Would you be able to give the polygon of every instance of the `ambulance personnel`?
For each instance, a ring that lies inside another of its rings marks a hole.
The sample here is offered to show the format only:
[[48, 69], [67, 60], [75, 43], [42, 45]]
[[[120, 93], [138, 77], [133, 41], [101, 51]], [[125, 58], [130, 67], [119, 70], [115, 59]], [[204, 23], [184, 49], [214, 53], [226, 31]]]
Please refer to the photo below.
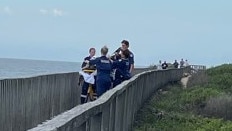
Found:
[[96, 90], [98, 98], [100, 96], [108, 90], [110, 89], [111, 85], [111, 76], [110, 76], [112, 68], [112, 64], [109, 58], [106, 57], [106, 56], [108, 52], [108, 48], [105, 46], [101, 48], [101, 57], [99, 57], [93, 60], [88, 61], [87, 59], [85, 62], [93, 65], [95, 64], [96, 66], [97, 71], [96, 86], [97, 89]]
[[[87, 60], [91, 60], [95, 59], [95, 52], [96, 52], [95, 48], [90, 48], [89, 51], [89, 56], [88, 56], [84, 58], [84, 62], [83, 62], [81, 67], [83, 71], [84, 70], [96, 70], [96, 66], [94, 65], [89, 65], [86, 69], [86, 65], [85, 61]], [[88, 87], [89, 87], [89, 83], [88, 83], [84, 81], [82, 87], [81, 100], [81, 104], [82, 104], [86, 102]], [[95, 84], [91, 87], [93, 87], [93, 90], [95, 90], [96, 86]]]
[[129, 63], [130, 65], [129, 72], [132, 73], [134, 69], [134, 55], [129, 49], [129, 41], [125, 40], [122, 40], [121, 45], [121, 47], [117, 49], [114, 53], [114, 58], [112, 59], [120, 59], [120, 55], [121, 51], [125, 50], [129, 50], [130, 53], [129, 58]]
[[113, 87], [114, 87], [121, 83], [125, 80], [127, 80], [131, 78], [130, 71], [129, 73], [130, 67], [129, 58], [130, 52], [127, 48], [126, 50], [122, 50], [121, 55], [120, 53], [121, 59], [117, 60], [113, 62], [112, 68], [116, 70], [115, 73], [115, 80], [113, 82]]

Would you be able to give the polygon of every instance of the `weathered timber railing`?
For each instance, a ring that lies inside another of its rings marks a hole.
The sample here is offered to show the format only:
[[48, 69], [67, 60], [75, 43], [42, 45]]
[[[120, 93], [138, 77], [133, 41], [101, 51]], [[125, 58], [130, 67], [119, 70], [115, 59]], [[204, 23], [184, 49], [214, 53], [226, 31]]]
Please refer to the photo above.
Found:
[[190, 67], [185, 67], [187, 68], [173, 69], [154, 71], [148, 71], [138, 74], [114, 88], [108, 91], [104, 94], [98, 99], [92, 102], [77, 106], [68, 111], [61, 114], [57, 116], [52, 119], [45, 122], [30, 130], [31, 131], [93, 131], [126, 131], [131, 130], [134, 119], [136, 113], [143, 104], [157, 89], [162, 87], [169, 82], [178, 81], [182, 78], [184, 72], [190, 72]]
[[27, 129], [32, 128], [36, 126], [46, 120], [50, 119], [55, 116], [78, 105], [79, 103], [80, 90], [77, 89], [78, 77], [79, 77], [78, 73], [65, 73], [63, 74], [56, 74], [40, 76], [28, 78], [8, 79], [0, 80], [0, 131], [23, 131]]
[[[79, 74], [76, 72], [68, 73], [45, 75], [26, 78], [6, 79], [0, 80], [0, 131], [23, 131], [34, 127], [43, 122], [52, 118], [57, 115], [74, 107], [80, 103], [80, 92], [81, 90], [78, 85]], [[134, 73], [136, 74], [144, 71], [149, 69], [145, 68], [137, 68]]]

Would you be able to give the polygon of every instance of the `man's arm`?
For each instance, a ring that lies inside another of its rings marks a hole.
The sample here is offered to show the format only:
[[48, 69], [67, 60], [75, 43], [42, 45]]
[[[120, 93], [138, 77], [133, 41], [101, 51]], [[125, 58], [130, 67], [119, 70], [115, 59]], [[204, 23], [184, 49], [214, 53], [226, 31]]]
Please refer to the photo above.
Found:
[[85, 57], [83, 62], [81, 66], [81, 68], [85, 67], [86, 66], [86, 62], [84, 61], [88, 60], [88, 57]]
[[116, 60], [120, 59], [120, 54], [119, 54], [121, 50], [121, 47], [120, 47], [116, 50], [115, 51], [111, 57], [111, 59], [115, 61]]
[[131, 74], [134, 69], [134, 64], [131, 64], [130, 69], [129, 73], [130, 72]]

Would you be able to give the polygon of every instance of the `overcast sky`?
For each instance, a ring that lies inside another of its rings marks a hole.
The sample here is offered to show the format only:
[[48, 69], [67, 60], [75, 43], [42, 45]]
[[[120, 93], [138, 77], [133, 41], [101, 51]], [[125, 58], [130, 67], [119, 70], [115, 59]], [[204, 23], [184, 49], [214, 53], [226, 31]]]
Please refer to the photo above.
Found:
[[190, 64], [201, 64], [209, 66], [218, 65], [232, 62], [232, 0], [193, 0], [191, 1], [183, 0], [104, 0], [21, 0], [0, 0], [0, 58], [14, 58], [67, 61], [80, 62], [88, 55], [88, 49], [94, 46], [97, 50], [97, 55], [100, 55], [100, 48], [105, 45], [109, 46], [111, 54], [117, 48], [122, 45], [120, 43], [124, 38], [130, 41], [130, 50], [135, 54], [135, 65], [145, 65], [156, 64], [160, 59], [173, 63], [175, 59], [180, 60], [181, 58], [188, 59]]

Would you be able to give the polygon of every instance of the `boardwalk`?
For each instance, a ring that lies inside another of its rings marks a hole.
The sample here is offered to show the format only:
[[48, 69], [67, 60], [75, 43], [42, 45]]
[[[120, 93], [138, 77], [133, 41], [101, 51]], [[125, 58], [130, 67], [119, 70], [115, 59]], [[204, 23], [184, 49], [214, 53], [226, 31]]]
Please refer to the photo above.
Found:
[[[15, 130], [20, 131], [31, 128], [31, 131], [37, 131], [41, 130], [45, 131], [54, 130], [66, 131], [79, 130], [97, 130], [124, 131], [131, 130], [135, 114], [142, 105], [144, 101], [152, 95], [156, 90], [169, 82], [178, 81], [181, 79], [184, 72], [190, 72], [190, 67], [186, 68], [163, 70], [158, 71], [150, 70], [136, 75], [129, 80], [124, 82], [115, 88], [106, 93], [96, 101], [77, 106], [79, 102], [80, 93], [78, 90], [78, 73], [57, 74], [48, 76], [42, 76], [17, 80], [2, 80], [0, 86], [1, 101], [0, 112], [2, 117], [0, 123], [0, 130], [14, 131]], [[16, 106], [14, 105], [17, 101], [21, 104], [17, 104], [20, 108], [20, 110], [16, 109]], [[52, 119], [35, 127], [38, 124], [52, 117]], [[12, 106], [15, 110], [7, 111], [7, 108], [11, 108]], [[13, 104], [7, 104], [8, 98]], [[21, 99], [12, 99], [16, 96]], [[13, 96], [12, 92], [16, 92]], [[19, 97], [21, 94], [23, 98]], [[40, 95], [36, 94], [39, 92]], [[57, 110], [55, 114], [55, 109]], [[17, 116], [18, 118], [14, 120]], [[64, 112], [65, 110], [69, 111]]]

